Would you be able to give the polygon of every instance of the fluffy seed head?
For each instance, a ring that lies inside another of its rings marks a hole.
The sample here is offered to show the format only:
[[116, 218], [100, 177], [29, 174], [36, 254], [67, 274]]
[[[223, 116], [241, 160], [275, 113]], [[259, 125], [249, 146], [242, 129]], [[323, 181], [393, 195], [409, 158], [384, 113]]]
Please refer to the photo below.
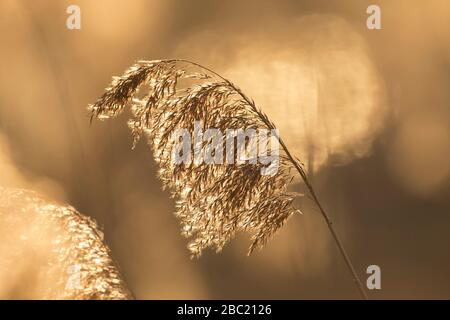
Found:
[[[160, 167], [159, 174], [163, 187], [171, 190], [176, 202], [176, 215], [181, 221], [183, 235], [192, 239], [188, 246], [193, 256], [200, 256], [204, 248], [213, 247], [219, 252], [237, 232], [246, 231], [253, 233], [249, 253], [265, 244], [269, 237], [294, 213], [298, 211], [291, 205], [296, 195], [286, 191], [291, 179], [292, 162], [284, 154], [280, 154], [277, 173], [270, 175], [262, 175], [261, 170], [265, 165], [260, 163], [209, 164], [203, 163], [175, 164], [171, 158], [174, 142], [171, 138], [176, 129], [186, 129], [191, 133], [194, 129], [194, 123], [201, 122], [203, 129], [216, 128], [223, 132], [228, 129], [275, 129], [274, 125], [260, 109], [235, 85], [212, 71], [197, 64], [181, 60], [159, 60], [157, 61], [139, 61], [125, 72], [123, 76], [114, 79], [111, 85], [95, 103], [89, 106], [93, 118], [105, 119], [117, 116], [128, 104], [131, 108], [133, 116], [128, 123], [133, 135], [135, 144], [142, 135], [146, 135], [154, 156]], [[141, 91], [146, 91], [143, 98], [137, 97]], [[199, 147], [203, 153], [207, 146], [204, 144]]]

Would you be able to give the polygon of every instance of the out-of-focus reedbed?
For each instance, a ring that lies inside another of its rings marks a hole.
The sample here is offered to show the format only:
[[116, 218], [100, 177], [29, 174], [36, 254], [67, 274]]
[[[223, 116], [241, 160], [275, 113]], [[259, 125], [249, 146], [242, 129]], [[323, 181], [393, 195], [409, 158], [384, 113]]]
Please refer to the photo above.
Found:
[[[274, 1], [100, 0], [54, 1], [0, 0], [0, 234], [0, 298], [7, 299], [265, 299], [358, 299], [350, 276], [324, 222], [300, 179], [294, 179], [289, 191], [306, 194], [292, 204], [305, 214], [292, 216], [263, 249], [246, 256], [251, 235], [239, 231], [218, 255], [210, 248], [203, 250], [201, 259], [191, 259], [187, 240], [181, 236], [176, 203], [158, 179], [158, 164], [143, 140], [132, 151], [133, 138], [126, 123], [132, 113], [127, 109], [113, 121], [92, 121], [87, 106], [101, 96], [113, 76], [120, 75], [139, 60], [184, 59], [204, 65], [232, 82], [250, 97], [275, 125], [291, 153], [303, 162], [316, 192], [342, 240], [359, 276], [365, 281], [369, 264], [381, 266], [382, 289], [369, 291], [370, 299], [450, 298], [450, 107], [450, 0], [411, 1], [407, 0], [292, 0]], [[381, 9], [381, 30], [367, 29], [367, 7], [376, 3]], [[67, 6], [77, 4], [81, 11], [81, 30], [66, 28]]]
[[58, 204], [43, 198], [34, 192], [21, 189], [6, 188], [0, 187], [0, 233], [2, 237], [0, 244], [0, 299], [128, 299], [132, 297], [117, 267], [110, 254], [110, 250], [104, 242], [103, 234], [92, 219], [83, 215], [70, 206]]

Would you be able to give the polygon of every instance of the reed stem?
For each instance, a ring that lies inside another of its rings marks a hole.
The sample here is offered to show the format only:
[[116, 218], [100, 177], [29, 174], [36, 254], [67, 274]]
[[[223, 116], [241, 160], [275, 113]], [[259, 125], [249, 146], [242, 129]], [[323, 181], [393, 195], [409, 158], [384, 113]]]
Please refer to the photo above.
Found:
[[290, 159], [301, 176], [310, 194], [318, 208], [328, 227], [338, 247], [340, 252], [344, 259], [347, 266], [351, 273], [353, 279], [358, 289], [361, 296], [364, 300], [368, 300], [368, 297], [360, 280], [350, 259], [345, 249], [336, 232], [333, 227], [333, 223], [323, 208], [317, 197], [315, 192], [305, 172], [298, 163], [292, 156], [283, 142], [280, 138], [280, 144], [281, 144], [289, 159]]
[[[368, 300], [368, 297], [352, 263], [342, 243], [333, 227], [333, 223], [321, 205], [304, 169], [299, 164], [290, 153], [282, 139], [278, 137], [280, 144], [288, 157], [302, 178], [311, 196], [318, 208], [327, 225], [338, 248], [345, 261], [346, 264], [352, 276], [354, 282], [361, 296], [364, 300]], [[246, 96], [243, 92], [230, 81], [212, 70], [197, 63], [188, 60], [180, 59], [174, 59], [170, 61], [176, 61], [188, 63], [208, 71], [226, 82], [237, 91], [236, 92], [250, 105], [255, 106], [251, 99]], [[268, 126], [272, 126], [269, 122]]]

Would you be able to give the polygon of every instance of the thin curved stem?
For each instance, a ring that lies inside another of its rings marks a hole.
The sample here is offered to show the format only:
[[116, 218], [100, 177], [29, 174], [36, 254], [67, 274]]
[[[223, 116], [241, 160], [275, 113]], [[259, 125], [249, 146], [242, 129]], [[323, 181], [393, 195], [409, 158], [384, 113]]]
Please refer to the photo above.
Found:
[[335, 241], [344, 259], [346, 264], [350, 271], [353, 279], [361, 295], [364, 300], [368, 300], [368, 297], [361, 282], [351, 261], [345, 249], [333, 227], [333, 223], [323, 208], [317, 197], [313, 188], [305, 172], [298, 163], [299, 162], [295, 161], [282, 140], [280, 138], [280, 143], [287, 155], [293, 163], [295, 167], [301, 176], [309, 192], [320, 211]]
[[[294, 166], [300, 175], [319, 210], [327, 225], [331, 233], [333, 238], [336, 243], [341, 254], [342, 255], [362, 298], [368, 301], [368, 297], [352, 263], [342, 243], [333, 227], [333, 223], [319, 201], [317, 196], [311, 184], [305, 171], [295, 158], [290, 153], [283, 140], [279, 137], [277, 137], [281, 145], [287, 156]], [[249, 98], [236, 86], [230, 81], [214, 71], [197, 63], [188, 60], [180, 59], [165, 60], [167, 61], [174, 62], [181, 62], [188, 63], [203, 69], [213, 74], [223, 80], [235, 90], [248, 104], [254, 108], [256, 112], [261, 113], [257, 109], [253, 101]], [[261, 119], [270, 127], [274, 126], [264, 117]]]

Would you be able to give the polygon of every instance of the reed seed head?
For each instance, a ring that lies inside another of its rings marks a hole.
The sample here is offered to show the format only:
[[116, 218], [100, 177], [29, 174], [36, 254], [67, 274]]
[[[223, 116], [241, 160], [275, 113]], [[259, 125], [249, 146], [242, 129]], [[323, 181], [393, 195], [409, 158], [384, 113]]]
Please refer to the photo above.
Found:
[[[211, 246], [219, 252], [236, 233], [243, 231], [253, 233], [249, 253], [263, 246], [271, 235], [294, 213], [299, 211], [291, 205], [296, 195], [286, 191], [291, 179], [292, 163], [284, 153], [279, 155], [278, 171], [272, 175], [262, 175], [261, 170], [265, 165], [261, 163], [208, 164], [204, 163], [175, 164], [171, 157], [174, 145], [172, 134], [178, 129], [186, 129], [192, 133], [196, 122], [201, 122], [203, 129], [216, 128], [223, 132], [228, 129], [275, 129], [274, 125], [260, 109], [235, 85], [212, 71], [194, 63], [181, 60], [159, 60], [155, 61], [139, 61], [125, 72], [123, 76], [115, 78], [104, 94], [93, 104], [89, 106], [93, 118], [105, 119], [117, 116], [129, 104], [133, 115], [128, 124], [134, 136], [134, 146], [142, 135], [146, 135], [154, 156], [160, 167], [159, 174], [163, 187], [170, 190], [176, 202], [176, 215], [181, 221], [183, 235], [192, 239], [188, 246], [193, 256], [199, 257], [204, 249]], [[142, 90], [146, 92], [143, 98], [137, 98]], [[200, 147], [204, 152], [208, 146], [203, 143]]]

